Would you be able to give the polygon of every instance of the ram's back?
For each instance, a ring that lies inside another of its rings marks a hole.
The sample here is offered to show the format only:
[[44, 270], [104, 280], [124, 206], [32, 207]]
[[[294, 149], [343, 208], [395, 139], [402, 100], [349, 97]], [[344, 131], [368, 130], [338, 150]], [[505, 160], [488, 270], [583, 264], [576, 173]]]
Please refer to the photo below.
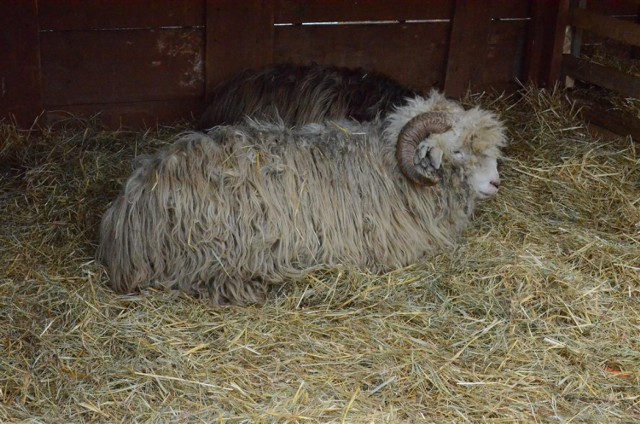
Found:
[[276, 125], [255, 123], [241, 127], [219, 127], [207, 135], [195, 133], [184, 135], [169, 149], [142, 162], [106, 215], [103, 221], [100, 255], [107, 264], [115, 289], [127, 291], [154, 283], [191, 292], [202, 292], [216, 279], [239, 281], [258, 279], [267, 283], [277, 283], [300, 276], [317, 267], [351, 266], [378, 272], [404, 266], [451, 245], [457, 235], [451, 230], [452, 209], [463, 207], [448, 204], [456, 199], [439, 188], [418, 188], [406, 182], [396, 168], [392, 146], [385, 145], [370, 125], [361, 127], [330, 124], [311, 126], [298, 130], [287, 130]]

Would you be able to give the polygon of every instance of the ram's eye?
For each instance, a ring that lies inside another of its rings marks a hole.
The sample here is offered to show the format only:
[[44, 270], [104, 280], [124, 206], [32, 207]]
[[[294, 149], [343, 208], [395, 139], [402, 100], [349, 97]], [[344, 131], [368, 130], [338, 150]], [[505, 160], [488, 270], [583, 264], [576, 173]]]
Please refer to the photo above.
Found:
[[464, 157], [464, 153], [461, 151], [457, 150], [453, 152], [453, 156], [457, 159], [462, 159]]

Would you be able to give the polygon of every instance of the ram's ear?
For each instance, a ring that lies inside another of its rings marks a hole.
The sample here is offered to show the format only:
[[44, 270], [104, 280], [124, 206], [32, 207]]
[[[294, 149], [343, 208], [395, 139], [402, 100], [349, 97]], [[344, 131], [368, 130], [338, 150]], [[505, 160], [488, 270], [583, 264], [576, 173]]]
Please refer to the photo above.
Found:
[[428, 112], [418, 115], [411, 119], [402, 129], [398, 137], [396, 148], [396, 155], [401, 172], [406, 176], [408, 180], [419, 186], [436, 185], [441, 179], [437, 174], [442, 164], [442, 150], [436, 148], [432, 135], [443, 133], [449, 130], [451, 117], [443, 112]]
[[442, 162], [443, 156], [443, 152], [440, 148], [436, 147], [432, 147], [429, 151], [427, 156], [428, 156], [431, 166], [435, 169], [440, 169]]
[[420, 173], [425, 179], [432, 181], [432, 184], [436, 184], [440, 179], [438, 175], [440, 169], [442, 165], [443, 157], [443, 150], [436, 146], [434, 146], [432, 140], [426, 139], [421, 142], [416, 150], [414, 158], [414, 163], [416, 171]]

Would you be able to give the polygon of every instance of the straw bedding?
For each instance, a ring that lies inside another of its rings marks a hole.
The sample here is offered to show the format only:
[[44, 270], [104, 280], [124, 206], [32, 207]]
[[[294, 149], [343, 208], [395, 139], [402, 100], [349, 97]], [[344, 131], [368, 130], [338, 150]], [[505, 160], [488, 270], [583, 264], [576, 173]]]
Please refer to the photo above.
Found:
[[182, 128], [165, 128], [142, 133], [105, 131], [93, 122], [72, 121], [41, 133], [19, 131], [7, 124], [0, 127], [0, 422], [514, 422], [635, 422], [640, 420], [640, 158], [631, 139], [597, 140], [587, 133], [562, 92], [549, 93], [526, 88], [519, 97], [478, 96], [467, 100], [501, 112], [513, 140], [501, 168], [503, 186], [497, 198], [481, 206], [463, 244], [426, 262], [378, 276], [347, 270], [323, 270], [277, 292], [262, 306], [215, 308], [182, 294], [150, 291], [128, 296], [116, 296], [107, 287], [105, 271], [93, 260], [99, 219], [131, 170], [131, 161], [137, 154], [155, 151]]

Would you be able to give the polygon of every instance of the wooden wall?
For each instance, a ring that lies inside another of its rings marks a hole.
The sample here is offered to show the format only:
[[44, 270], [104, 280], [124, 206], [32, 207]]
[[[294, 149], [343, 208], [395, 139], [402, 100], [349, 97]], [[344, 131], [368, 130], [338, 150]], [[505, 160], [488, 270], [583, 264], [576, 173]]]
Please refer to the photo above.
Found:
[[550, 27], [562, 27], [563, 11], [569, 0], [400, 0], [396, 1], [376, 0], [164, 0], [142, 1], [114, 0], [0, 0], [0, 24], [3, 28], [0, 55], [0, 75], [2, 82], [0, 117], [11, 116], [26, 127], [41, 113], [40, 122], [52, 122], [71, 113], [87, 116], [99, 113], [102, 120], [113, 126], [145, 126], [199, 114], [205, 105], [207, 93], [217, 84], [240, 70], [276, 62], [308, 63], [313, 62], [365, 68], [385, 73], [421, 91], [437, 86], [455, 98], [469, 88], [477, 92], [491, 87], [500, 90], [515, 90], [517, 80], [532, 79], [543, 85], [555, 79], [559, 71], [558, 50], [562, 40]]

